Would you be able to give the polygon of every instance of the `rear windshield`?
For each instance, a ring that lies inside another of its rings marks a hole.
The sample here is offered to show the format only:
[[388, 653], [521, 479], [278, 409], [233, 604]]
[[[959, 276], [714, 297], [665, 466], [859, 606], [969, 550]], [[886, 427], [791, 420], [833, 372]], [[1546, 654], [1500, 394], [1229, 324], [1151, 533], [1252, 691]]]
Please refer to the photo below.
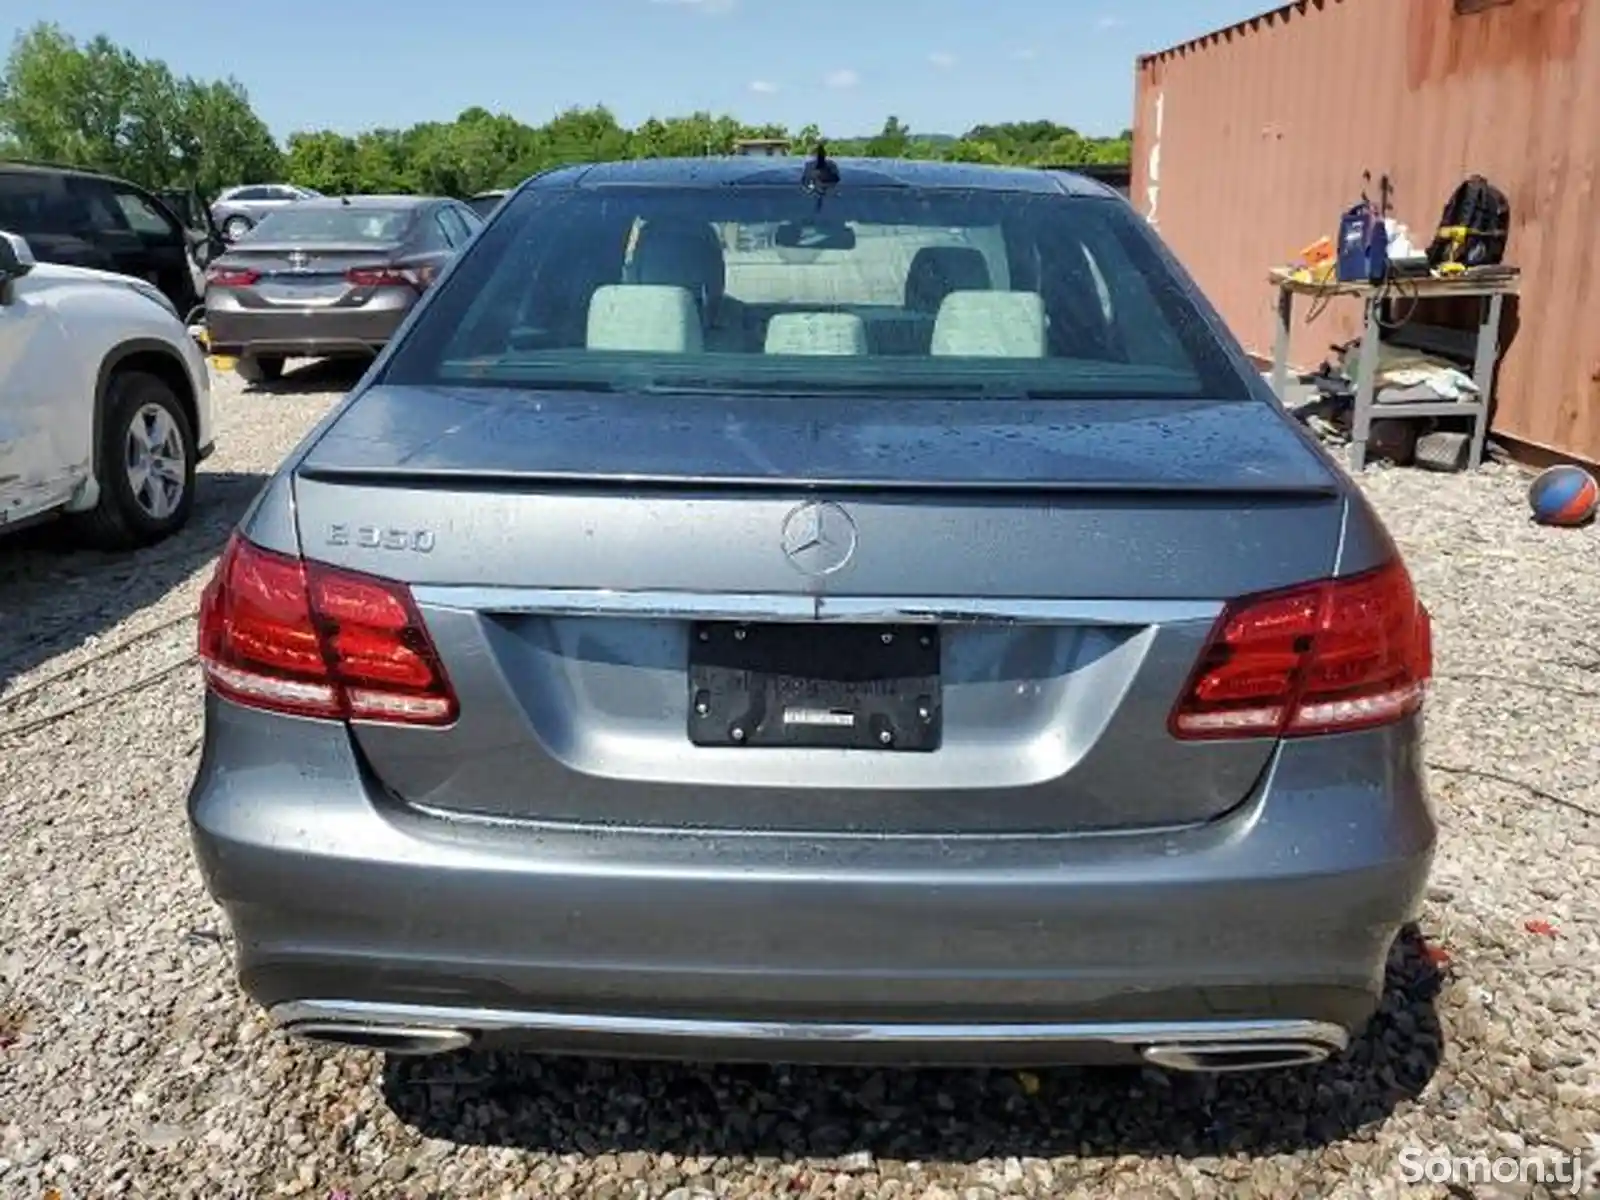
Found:
[[312, 243], [388, 242], [398, 240], [403, 234], [415, 210], [409, 207], [385, 208], [370, 206], [315, 206], [299, 203], [273, 211], [256, 224], [251, 240], [289, 240]]
[[849, 391], [1231, 399], [1248, 397], [1248, 384], [1135, 214], [1121, 201], [1063, 195], [885, 187], [840, 188], [820, 200], [796, 185], [760, 184], [698, 189], [623, 186], [525, 191], [510, 200], [435, 294], [387, 365], [385, 379], [408, 384], [816, 394]]

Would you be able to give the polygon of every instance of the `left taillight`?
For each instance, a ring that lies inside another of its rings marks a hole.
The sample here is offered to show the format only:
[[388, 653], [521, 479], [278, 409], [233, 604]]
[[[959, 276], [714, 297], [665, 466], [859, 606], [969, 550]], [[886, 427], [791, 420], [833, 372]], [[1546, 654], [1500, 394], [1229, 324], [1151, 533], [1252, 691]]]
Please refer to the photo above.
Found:
[[208, 684], [219, 695], [242, 705], [300, 716], [426, 726], [450, 725], [459, 713], [456, 697], [407, 587], [399, 582], [334, 568], [265, 550], [235, 533], [200, 601], [199, 654]]
[[220, 288], [237, 288], [251, 286], [260, 280], [259, 272], [249, 269], [237, 269], [217, 267], [208, 270], [205, 277], [208, 285]]

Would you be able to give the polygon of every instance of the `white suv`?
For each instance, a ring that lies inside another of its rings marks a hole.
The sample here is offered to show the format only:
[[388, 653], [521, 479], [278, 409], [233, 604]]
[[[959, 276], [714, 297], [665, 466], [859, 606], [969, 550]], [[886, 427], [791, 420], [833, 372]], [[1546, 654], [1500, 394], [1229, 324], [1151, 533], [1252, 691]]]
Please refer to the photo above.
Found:
[[90, 541], [108, 548], [131, 548], [160, 541], [184, 526], [193, 508], [196, 466], [212, 447], [212, 421], [208, 371], [204, 355], [169, 300], [154, 286], [137, 278], [77, 267], [37, 263], [24, 238], [0, 231], [0, 534], [58, 513], [68, 515]]

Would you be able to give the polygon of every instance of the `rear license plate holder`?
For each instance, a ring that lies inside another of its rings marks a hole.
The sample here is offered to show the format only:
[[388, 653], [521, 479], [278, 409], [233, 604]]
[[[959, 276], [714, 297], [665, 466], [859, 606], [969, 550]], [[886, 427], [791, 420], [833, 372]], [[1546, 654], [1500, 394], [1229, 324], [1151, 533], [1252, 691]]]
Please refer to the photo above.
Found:
[[688, 733], [691, 743], [704, 747], [829, 748], [884, 752], [931, 752], [939, 748], [942, 735], [942, 701], [939, 630], [935, 626], [703, 622], [692, 625], [688, 661]]
[[325, 306], [340, 299], [347, 290], [347, 285], [339, 281], [318, 283], [289, 281], [285, 282], [264, 282], [257, 287], [262, 298], [272, 303], [289, 305], [293, 304]]

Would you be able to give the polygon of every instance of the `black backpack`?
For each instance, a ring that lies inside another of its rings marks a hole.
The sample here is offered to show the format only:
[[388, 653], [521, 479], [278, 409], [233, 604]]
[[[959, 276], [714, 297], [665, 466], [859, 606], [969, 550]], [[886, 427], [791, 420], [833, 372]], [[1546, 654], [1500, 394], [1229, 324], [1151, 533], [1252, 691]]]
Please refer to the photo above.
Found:
[[1449, 262], [1470, 268], [1497, 265], [1503, 260], [1510, 227], [1510, 206], [1505, 194], [1491, 184], [1482, 175], [1472, 175], [1462, 182], [1452, 194], [1443, 211], [1438, 232], [1428, 251], [1429, 264], [1436, 269]]

